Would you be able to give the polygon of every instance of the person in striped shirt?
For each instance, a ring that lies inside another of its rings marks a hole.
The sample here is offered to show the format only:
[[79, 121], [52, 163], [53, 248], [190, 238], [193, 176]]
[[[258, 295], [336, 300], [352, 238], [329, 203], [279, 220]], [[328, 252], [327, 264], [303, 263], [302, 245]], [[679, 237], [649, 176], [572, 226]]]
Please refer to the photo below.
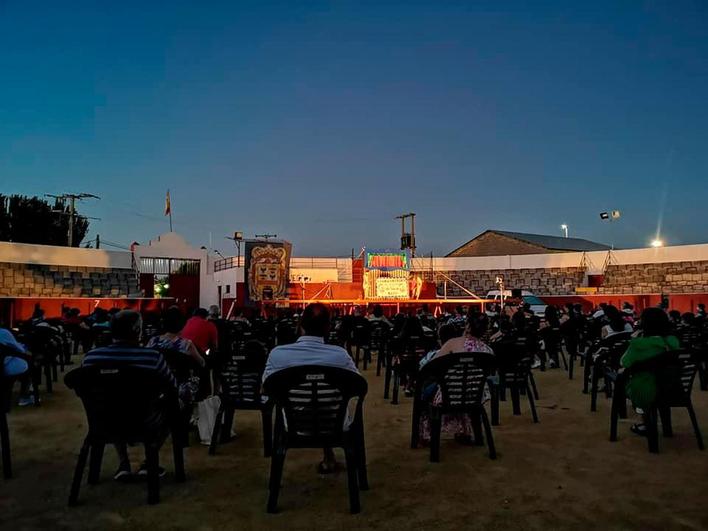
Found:
[[[108, 346], [94, 349], [87, 353], [81, 365], [85, 367], [98, 366], [109, 366], [113, 368], [121, 366], [142, 368], [156, 371], [159, 378], [165, 389], [177, 391], [177, 381], [162, 355], [157, 351], [139, 346], [142, 332], [142, 319], [140, 313], [130, 310], [123, 310], [114, 315], [110, 324], [112, 343]], [[126, 444], [115, 444], [120, 463], [119, 467], [114, 476], [114, 480], [127, 480], [132, 476], [131, 467]], [[147, 470], [144, 462], [138, 470], [138, 476], [147, 476]], [[160, 468], [160, 476], [164, 475], [164, 469]]]

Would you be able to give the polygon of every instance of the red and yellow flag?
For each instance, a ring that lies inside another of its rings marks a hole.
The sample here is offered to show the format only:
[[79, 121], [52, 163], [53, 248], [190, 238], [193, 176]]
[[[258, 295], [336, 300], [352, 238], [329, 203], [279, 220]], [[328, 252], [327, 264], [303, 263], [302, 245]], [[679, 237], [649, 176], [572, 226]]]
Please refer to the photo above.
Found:
[[164, 215], [167, 216], [171, 214], [171, 210], [170, 193], [168, 189], [167, 191], [165, 201], [165, 206]]

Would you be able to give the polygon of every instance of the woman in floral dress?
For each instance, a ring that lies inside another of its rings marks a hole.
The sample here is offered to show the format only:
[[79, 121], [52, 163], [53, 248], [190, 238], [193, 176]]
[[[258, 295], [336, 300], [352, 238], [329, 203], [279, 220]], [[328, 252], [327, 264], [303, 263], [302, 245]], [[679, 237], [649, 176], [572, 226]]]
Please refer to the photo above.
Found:
[[[479, 352], [493, 355], [493, 350], [479, 338], [487, 332], [488, 320], [485, 314], [469, 312], [464, 333], [461, 337], [456, 337], [446, 341], [438, 351], [428, 361], [439, 358], [451, 353], [468, 352]], [[442, 433], [453, 434], [456, 441], [465, 444], [471, 443], [473, 439], [473, 433], [471, 420], [467, 414], [445, 414], [442, 419]], [[432, 407], [439, 406], [442, 402], [442, 393], [438, 387], [435, 385], [426, 387], [423, 393], [423, 399], [428, 401]], [[430, 442], [430, 415], [427, 407], [421, 415], [420, 432], [420, 440], [425, 444]], [[485, 401], [488, 397], [488, 393], [485, 388]]]

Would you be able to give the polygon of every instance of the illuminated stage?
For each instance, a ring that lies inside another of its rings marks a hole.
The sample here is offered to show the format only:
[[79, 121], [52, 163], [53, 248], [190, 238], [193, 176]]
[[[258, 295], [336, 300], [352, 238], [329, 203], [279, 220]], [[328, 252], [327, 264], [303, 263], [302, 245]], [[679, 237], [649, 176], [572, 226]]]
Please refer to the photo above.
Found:
[[340, 306], [351, 311], [356, 307], [370, 308], [377, 305], [387, 308], [396, 307], [396, 313], [400, 312], [402, 308], [407, 309], [419, 309], [425, 304], [436, 317], [446, 309], [453, 309], [457, 306], [479, 305], [480, 310], [484, 312], [485, 304], [497, 302], [491, 299], [460, 298], [392, 299], [368, 298], [336, 299], [323, 298], [315, 298], [303, 300], [289, 299], [284, 300], [262, 301], [263, 307], [290, 308], [304, 307], [312, 303], [320, 303], [333, 306]]

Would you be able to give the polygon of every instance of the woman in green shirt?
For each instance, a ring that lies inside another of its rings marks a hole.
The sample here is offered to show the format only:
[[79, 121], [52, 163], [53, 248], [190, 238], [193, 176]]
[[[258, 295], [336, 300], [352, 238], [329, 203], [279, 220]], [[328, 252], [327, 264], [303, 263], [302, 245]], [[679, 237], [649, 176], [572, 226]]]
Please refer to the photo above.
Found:
[[[642, 335], [631, 340], [627, 350], [620, 360], [621, 365], [628, 369], [638, 363], [652, 359], [666, 352], [679, 349], [679, 341], [672, 333], [671, 323], [667, 315], [660, 307], [646, 308], [642, 313], [640, 326]], [[655, 402], [656, 396], [656, 379], [654, 374], [650, 372], [640, 372], [633, 374], [626, 386], [626, 393], [636, 408], [645, 409]], [[635, 424], [631, 431], [644, 436], [647, 428], [642, 424]]]

